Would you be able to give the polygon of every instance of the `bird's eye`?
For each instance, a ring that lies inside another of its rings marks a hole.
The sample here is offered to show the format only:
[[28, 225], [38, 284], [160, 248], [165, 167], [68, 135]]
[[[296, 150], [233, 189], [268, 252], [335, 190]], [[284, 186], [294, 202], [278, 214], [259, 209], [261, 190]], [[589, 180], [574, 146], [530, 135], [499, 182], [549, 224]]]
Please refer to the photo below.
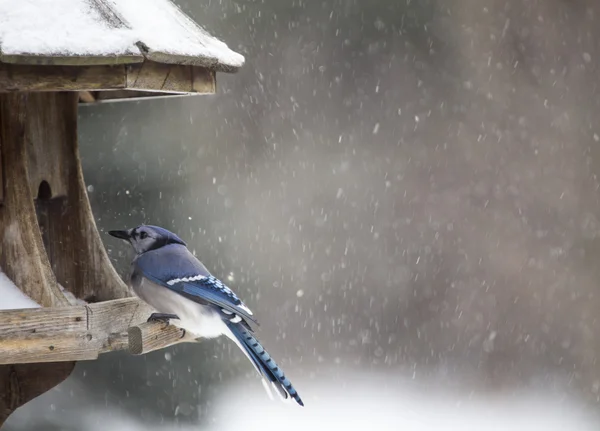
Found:
[[142, 231], [140, 234], [140, 238], [143, 239], [147, 238], [148, 234], [147, 233]]

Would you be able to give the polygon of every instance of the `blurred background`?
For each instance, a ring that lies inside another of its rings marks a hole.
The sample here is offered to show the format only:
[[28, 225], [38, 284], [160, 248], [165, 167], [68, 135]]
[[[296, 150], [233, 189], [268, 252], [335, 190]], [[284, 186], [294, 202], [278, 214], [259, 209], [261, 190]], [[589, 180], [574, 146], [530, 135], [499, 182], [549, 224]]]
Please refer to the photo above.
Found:
[[219, 74], [217, 95], [81, 106], [79, 135], [84, 172], [97, 223], [115, 267], [125, 277], [131, 255], [127, 246], [104, 234], [109, 229], [156, 223], [178, 233], [214, 274], [228, 281], [263, 322], [258, 335], [297, 387], [307, 407], [283, 406], [268, 399], [252, 367], [235, 345], [224, 339], [174, 347], [141, 357], [111, 353], [94, 362], [80, 363], [68, 381], [17, 411], [6, 424], [7, 430], [196, 429], [363, 429], [369, 425], [388, 430], [598, 429], [597, 407], [600, 401], [600, 264], [600, 123], [599, 73], [600, 59], [600, 4], [593, 0], [454, 0], [325, 0], [177, 0], [183, 11], [247, 58], [245, 67], [236, 75]]

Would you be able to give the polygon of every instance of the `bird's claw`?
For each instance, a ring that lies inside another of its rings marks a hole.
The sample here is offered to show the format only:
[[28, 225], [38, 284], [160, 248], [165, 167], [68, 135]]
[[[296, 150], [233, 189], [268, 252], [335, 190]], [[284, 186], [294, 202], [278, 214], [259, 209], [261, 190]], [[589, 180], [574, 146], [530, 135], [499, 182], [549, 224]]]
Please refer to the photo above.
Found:
[[171, 319], [175, 319], [179, 320], [178, 316], [174, 314], [160, 313], [152, 313], [148, 319], [147, 321], [150, 322], [161, 322], [165, 323], [165, 325], [163, 329], [167, 327], [168, 326]]

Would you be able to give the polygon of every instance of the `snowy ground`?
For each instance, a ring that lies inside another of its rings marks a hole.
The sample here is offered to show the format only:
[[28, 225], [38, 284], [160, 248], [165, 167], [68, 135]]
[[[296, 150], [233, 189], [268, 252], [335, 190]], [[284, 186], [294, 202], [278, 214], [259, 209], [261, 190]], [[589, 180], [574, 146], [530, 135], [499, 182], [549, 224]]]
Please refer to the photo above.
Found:
[[[242, 390], [238, 387], [227, 389], [221, 398], [216, 400], [208, 422], [201, 425], [201, 429], [212, 431], [225, 429], [242, 430], [326, 430], [331, 429], [354, 430], [450, 431], [454, 430], [467, 431], [497, 430], [526, 431], [538, 430], [551, 431], [567, 430], [590, 431], [599, 429], [600, 422], [582, 409], [575, 401], [540, 391], [507, 397], [477, 397], [464, 393], [439, 390], [425, 391], [412, 384], [389, 386], [391, 376], [382, 374], [359, 375], [353, 373], [348, 375], [342, 388], [338, 380], [314, 382], [299, 379], [298, 383], [306, 402], [306, 408], [266, 401], [260, 385], [244, 385], [249, 390]], [[8, 430], [22, 430], [61, 429], [95, 431], [110, 429], [128, 431], [143, 431], [198, 430], [200, 425], [157, 423], [149, 425], [136, 416], [126, 414], [117, 408], [93, 405], [82, 400], [69, 398], [69, 388], [64, 386], [59, 395], [54, 391], [53, 400], [47, 395], [35, 400], [23, 410], [11, 417]], [[56, 414], [50, 417], [43, 413], [50, 401]], [[72, 381], [66, 386], [79, 384]]]
[[[435, 387], [425, 390], [413, 381], [406, 381], [388, 374], [360, 374], [349, 370], [328, 380], [294, 380], [306, 404], [304, 409], [293, 403], [284, 404], [277, 400], [269, 402], [260, 384], [228, 387], [211, 408], [208, 423], [203, 423], [203, 430], [239, 429], [267, 431], [274, 430], [341, 429], [362, 431], [366, 429], [416, 431], [460, 430], [465, 431], [495, 430], [527, 431], [540, 429], [546, 431], [571, 429], [580, 431], [599, 430], [600, 421], [581, 409], [575, 401], [567, 399], [559, 393], [551, 394], [541, 391], [508, 396], [475, 396], [469, 393], [451, 392]], [[7, 424], [7, 430], [27, 430], [60, 429], [97, 431], [109, 429], [128, 431], [142, 431], [197, 430], [198, 425], [160, 423], [150, 426], [139, 418], [121, 410], [116, 406], [99, 406], [80, 397], [71, 397], [73, 393], [86, 393], [77, 380], [70, 379], [58, 389], [43, 395], [15, 413]], [[0, 272], [0, 309], [21, 308], [34, 308], [40, 306], [18, 290], [5, 274]], [[48, 415], [48, 404], [53, 414]]]

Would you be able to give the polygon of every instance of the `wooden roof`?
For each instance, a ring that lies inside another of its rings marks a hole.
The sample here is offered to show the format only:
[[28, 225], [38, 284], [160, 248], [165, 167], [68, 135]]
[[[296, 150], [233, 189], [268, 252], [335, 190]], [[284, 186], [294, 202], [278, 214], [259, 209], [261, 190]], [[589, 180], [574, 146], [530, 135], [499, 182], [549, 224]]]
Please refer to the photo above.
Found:
[[210, 93], [215, 91], [215, 72], [236, 72], [244, 63], [244, 57], [228, 48], [226, 44], [211, 36], [169, 0], [0, 0], [0, 91], [81, 91], [120, 90], [121, 97], [124, 90], [136, 90], [167, 93]]

